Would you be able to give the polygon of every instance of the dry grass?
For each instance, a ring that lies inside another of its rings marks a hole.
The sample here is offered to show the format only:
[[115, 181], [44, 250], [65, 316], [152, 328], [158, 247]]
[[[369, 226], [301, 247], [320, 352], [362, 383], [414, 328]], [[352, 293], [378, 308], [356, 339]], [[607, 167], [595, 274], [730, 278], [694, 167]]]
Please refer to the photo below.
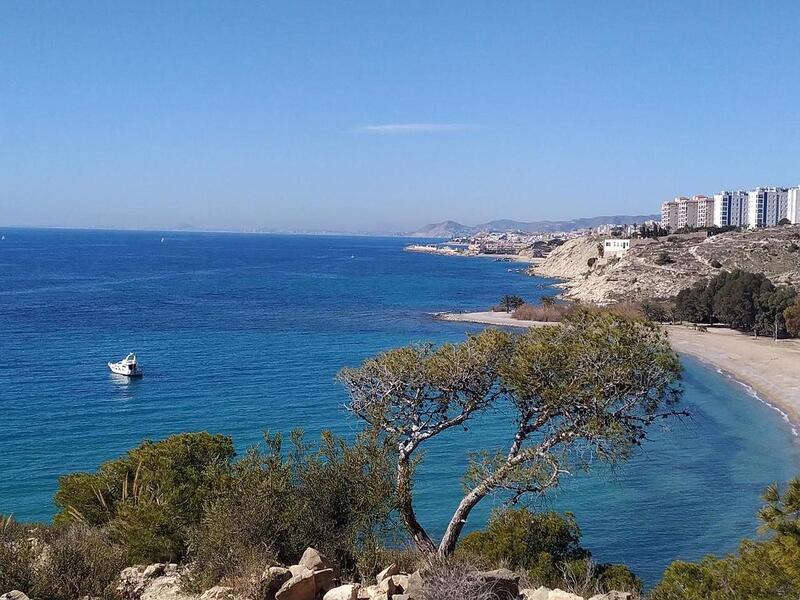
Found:
[[422, 600], [497, 600], [497, 595], [493, 590], [493, 586], [480, 578], [476, 569], [468, 564], [460, 561], [449, 560], [451, 561], [438, 561], [425, 571], [424, 577]]
[[627, 302], [603, 306], [591, 304], [574, 303], [564, 304], [556, 304], [548, 306], [525, 304], [517, 308], [512, 315], [512, 318], [525, 321], [548, 322], [559, 322], [573, 314], [578, 308], [595, 312], [610, 313], [629, 318], [643, 318], [644, 316], [641, 305], [637, 303]]
[[524, 304], [513, 311], [512, 318], [520, 320], [543, 322], [559, 322], [574, 310], [573, 305], [559, 304], [548, 306], [541, 306], [528, 304]]

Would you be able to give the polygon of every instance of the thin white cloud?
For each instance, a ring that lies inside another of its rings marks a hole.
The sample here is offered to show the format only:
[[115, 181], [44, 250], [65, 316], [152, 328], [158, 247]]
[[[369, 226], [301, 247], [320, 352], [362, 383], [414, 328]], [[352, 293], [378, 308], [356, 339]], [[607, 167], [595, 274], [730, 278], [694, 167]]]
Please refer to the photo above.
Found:
[[431, 133], [461, 131], [474, 129], [475, 125], [470, 124], [448, 123], [402, 123], [400, 124], [383, 124], [362, 126], [355, 129], [355, 132], [377, 134], [402, 134]]

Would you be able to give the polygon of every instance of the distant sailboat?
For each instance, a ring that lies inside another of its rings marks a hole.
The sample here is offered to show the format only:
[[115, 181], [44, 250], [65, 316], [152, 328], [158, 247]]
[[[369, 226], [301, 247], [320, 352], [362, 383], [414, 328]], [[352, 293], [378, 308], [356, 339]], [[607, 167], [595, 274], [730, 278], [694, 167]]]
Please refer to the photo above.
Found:
[[164, 243], [165, 239], [163, 236], [160, 241], [162, 243]]

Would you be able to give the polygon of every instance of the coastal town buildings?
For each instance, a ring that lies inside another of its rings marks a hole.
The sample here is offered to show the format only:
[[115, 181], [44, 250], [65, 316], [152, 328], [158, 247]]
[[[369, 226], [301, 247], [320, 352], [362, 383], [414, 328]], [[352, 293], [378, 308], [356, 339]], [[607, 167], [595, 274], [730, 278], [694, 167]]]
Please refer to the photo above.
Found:
[[684, 197], [677, 197], [662, 204], [662, 215], [661, 226], [673, 230], [688, 227], [706, 227], [712, 225], [714, 212], [714, 200], [706, 196], [697, 195], [690, 198]]
[[676, 199], [664, 202], [662, 205], [661, 215], [661, 226], [668, 229], [673, 230], [678, 229], [678, 199]]
[[744, 226], [747, 224], [748, 212], [748, 193], [744, 191], [723, 191], [714, 195], [713, 201], [714, 205], [713, 212], [713, 224], [718, 227], [737, 226]]
[[703, 195], [694, 195], [691, 200], [692, 203], [696, 204], [696, 227], [709, 227], [713, 225], [714, 207], [714, 199]]
[[674, 200], [678, 206], [677, 228], [696, 226], [697, 220], [697, 203], [688, 198], [680, 197]]
[[753, 227], [775, 226], [783, 219], [787, 217], [787, 210], [788, 192], [787, 188], [765, 187], [760, 187], [748, 193], [748, 218], [747, 222], [748, 226]]
[[774, 187], [758, 187], [751, 191], [723, 191], [716, 194], [712, 198], [702, 195], [695, 195], [690, 198], [678, 197], [662, 203], [662, 213], [661, 226], [674, 231], [683, 228], [704, 228], [713, 226], [722, 227], [732, 226], [737, 227], [758, 227], [778, 225], [783, 219], [788, 219], [792, 223], [800, 223], [800, 186], [794, 188]]
[[800, 186], [790, 188], [787, 192], [787, 214], [786, 216], [792, 224], [800, 224]]

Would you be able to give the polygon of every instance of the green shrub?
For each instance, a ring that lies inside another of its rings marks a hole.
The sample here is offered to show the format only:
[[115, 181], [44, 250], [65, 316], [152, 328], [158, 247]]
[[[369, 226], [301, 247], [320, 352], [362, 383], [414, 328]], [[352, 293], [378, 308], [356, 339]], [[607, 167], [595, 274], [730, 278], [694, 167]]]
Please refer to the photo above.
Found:
[[266, 436], [267, 452], [253, 449], [233, 467], [228, 489], [208, 505], [202, 523], [191, 534], [190, 554], [195, 563], [195, 587], [201, 587], [238, 576], [256, 558], [264, 563], [273, 561], [295, 563], [307, 546], [313, 546], [339, 563], [345, 573], [353, 575], [359, 570], [358, 559], [365, 550], [378, 545], [395, 528], [390, 514], [394, 508], [393, 489], [394, 466], [384, 443], [368, 437], [360, 437], [352, 446], [328, 433], [323, 434], [320, 448], [311, 450], [304, 441], [302, 432], [294, 432], [291, 437], [291, 448], [285, 452], [281, 436]]
[[655, 259], [655, 264], [661, 266], [673, 263], [674, 261], [670, 255], [670, 254], [663, 250]]
[[474, 532], [466, 536], [459, 546], [459, 552], [470, 559], [489, 562], [487, 566], [505, 564], [509, 569], [529, 571], [533, 569], [541, 572], [540, 581], [550, 581], [557, 563], [588, 557], [588, 552], [580, 546], [581, 532], [572, 514], [567, 513], [562, 516], [554, 512], [537, 514], [523, 508], [498, 511], [491, 516], [485, 530]]
[[[559, 514], [554, 512], [534, 513], [524, 508], [498, 511], [492, 515], [485, 530], [472, 533], [465, 537], [459, 547], [459, 555], [470, 561], [488, 568], [495, 568], [501, 565], [525, 575], [535, 585], [554, 587], [569, 585], [574, 588], [582, 588], [588, 585], [598, 590], [622, 589], [639, 592], [642, 583], [623, 565], [595, 565], [590, 561], [591, 553], [580, 545], [581, 531], [572, 513]], [[585, 581], [587, 585], [579, 586], [577, 581]]]
[[123, 550], [115, 545], [97, 528], [91, 528], [81, 524], [73, 524], [55, 530], [40, 565], [36, 570], [36, 576], [33, 588], [33, 597], [42, 600], [72, 600], [85, 596], [101, 598], [113, 598], [115, 581], [126, 564]]
[[235, 452], [230, 437], [201, 432], [176, 435], [157, 442], [147, 441], [120, 458], [104, 463], [96, 473], [78, 473], [61, 477], [54, 501], [61, 510], [55, 519], [56, 523], [82, 523], [93, 526], [108, 526], [114, 540], [127, 548], [129, 560], [139, 562], [173, 561], [185, 555], [188, 528], [199, 523], [205, 503], [216, 496], [226, 486]]

